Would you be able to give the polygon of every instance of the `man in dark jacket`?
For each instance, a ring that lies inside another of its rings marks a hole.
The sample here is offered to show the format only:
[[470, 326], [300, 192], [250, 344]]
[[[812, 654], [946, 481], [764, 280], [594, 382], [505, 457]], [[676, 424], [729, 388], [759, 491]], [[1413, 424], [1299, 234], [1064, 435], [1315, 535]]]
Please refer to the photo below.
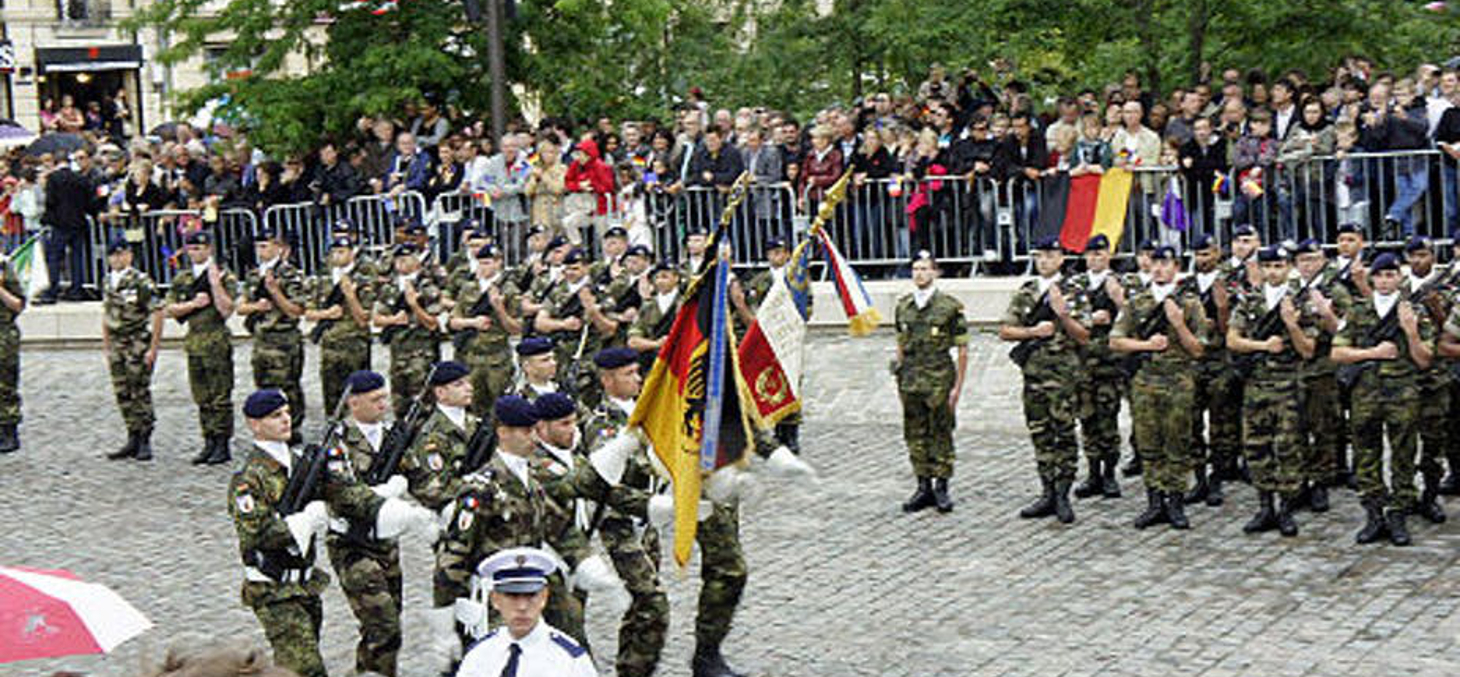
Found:
[[1042, 133], [1035, 128], [1028, 112], [1020, 110], [1013, 113], [1010, 118], [1010, 133], [1001, 141], [995, 157], [994, 170], [1010, 180], [1010, 197], [1015, 209], [1015, 235], [1018, 243], [1025, 244], [1026, 236], [1036, 228], [1039, 220], [1040, 184], [1041, 176], [1048, 166], [1048, 149]]
[[1198, 233], [1213, 233], [1215, 228], [1214, 215], [1214, 198], [1212, 190], [1217, 174], [1229, 171], [1227, 143], [1226, 139], [1215, 133], [1210, 118], [1198, 117], [1191, 122], [1191, 139], [1181, 146], [1179, 153], [1180, 161], [1185, 178], [1188, 205], [1198, 205], [1202, 217], [1196, 228]]
[[945, 166], [950, 174], [965, 177], [966, 181], [944, 182], [944, 190], [954, 193], [959, 203], [953, 213], [965, 215], [965, 228], [972, 233], [986, 260], [995, 258], [997, 245], [994, 214], [996, 193], [994, 165], [999, 142], [991, 137], [988, 117], [981, 113], [973, 113], [969, 119], [967, 136], [955, 141], [940, 153], [940, 163]]
[[314, 180], [310, 185], [316, 201], [320, 206], [328, 206], [342, 204], [359, 193], [360, 187], [358, 176], [353, 168], [349, 163], [341, 161], [336, 143], [327, 141], [320, 149], [319, 154], [320, 163], [316, 169]]
[[61, 271], [66, 269], [70, 282], [70, 287], [63, 296], [66, 300], [85, 300], [82, 285], [86, 277], [85, 251], [88, 229], [88, 216], [94, 213], [97, 207], [95, 186], [88, 177], [91, 173], [90, 153], [84, 148], [73, 152], [72, 162], [51, 173], [46, 181], [45, 196], [45, 210], [41, 222], [51, 229], [46, 245], [47, 263], [50, 274], [49, 287], [38, 299], [38, 303], [55, 303], [62, 283]]
[[[1360, 144], [1367, 151], [1414, 151], [1429, 148], [1428, 129], [1424, 100], [1416, 96], [1411, 85], [1402, 82], [1394, 87], [1392, 103], [1388, 98], [1388, 91], [1383, 83], [1377, 83], [1371, 87], [1370, 104], [1360, 118], [1361, 125]], [[1380, 165], [1382, 171], [1392, 171], [1395, 189], [1394, 197], [1385, 214], [1385, 237], [1400, 235], [1406, 239], [1414, 233], [1414, 219], [1413, 208], [1426, 192], [1428, 181], [1426, 157], [1404, 156], [1391, 160], [1387, 159], [1376, 161], [1380, 163], [1393, 163], [1386, 167]]]

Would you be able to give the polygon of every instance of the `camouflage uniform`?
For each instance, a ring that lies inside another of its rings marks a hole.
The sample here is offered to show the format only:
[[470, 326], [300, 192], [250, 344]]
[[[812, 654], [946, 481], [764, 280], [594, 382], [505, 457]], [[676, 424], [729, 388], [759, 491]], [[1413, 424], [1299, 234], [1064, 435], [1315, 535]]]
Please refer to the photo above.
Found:
[[[575, 393], [575, 399], [586, 406], [592, 407], [597, 403], [599, 395], [596, 371], [591, 357], [607, 346], [611, 337], [604, 337], [588, 318], [587, 314], [565, 280], [561, 280], [549, 288], [542, 311], [556, 320], [564, 320], [570, 317], [576, 317], [583, 321], [583, 328], [576, 332], [562, 331], [550, 334], [554, 341], [554, 350], [558, 368], [557, 380]], [[581, 356], [577, 359], [580, 340], [583, 346]], [[585, 275], [583, 283], [591, 285]], [[576, 377], [572, 376], [576, 366]]]
[[153, 368], [145, 361], [152, 339], [151, 323], [154, 315], [162, 306], [162, 298], [149, 277], [131, 266], [119, 273], [111, 273], [106, 278], [104, 293], [104, 320], [111, 347], [108, 359], [112, 383], [118, 406], [127, 430], [132, 433], [151, 431], [155, 421], [150, 385]]
[[[1428, 492], [1436, 492], [1445, 472], [1446, 455], [1451, 453], [1452, 438], [1449, 433], [1451, 424], [1448, 419], [1450, 408], [1451, 375], [1449, 369], [1449, 361], [1441, 358], [1436, 350], [1430, 367], [1421, 371], [1418, 379], [1419, 393], [1419, 406], [1417, 434], [1419, 449], [1417, 464], [1423, 483], [1423, 489]], [[1408, 299], [1417, 288], [1414, 278], [1405, 278], [1400, 290], [1402, 296]], [[1440, 320], [1427, 311], [1423, 313], [1439, 331], [1442, 327]], [[1444, 276], [1445, 270], [1437, 268], [1431, 273], [1436, 276]], [[1445, 289], [1440, 289], [1436, 291], [1444, 299]]]
[[[396, 419], [403, 418], [414, 396], [423, 389], [431, 366], [440, 359], [439, 333], [421, 326], [407, 304], [398, 276], [392, 283], [383, 285], [378, 289], [375, 313], [381, 315], [392, 315], [405, 310], [409, 324], [386, 327], [390, 334], [389, 345], [390, 358], [389, 379]], [[420, 307], [430, 315], [439, 316], [442, 312], [442, 294], [431, 277], [423, 271], [417, 275], [415, 284]]]
[[[193, 398], [199, 408], [201, 429], [205, 437], [230, 438], [233, 433], [234, 422], [231, 396], [234, 379], [231, 338], [223, 317], [212, 303], [187, 316], [188, 329], [184, 342], [187, 357], [189, 382]], [[190, 266], [179, 271], [173, 280], [168, 297], [168, 303], [185, 303], [193, 300], [192, 288], [196, 281]], [[222, 269], [222, 287], [231, 295], [236, 294], [237, 282], [231, 273]]]
[[[397, 541], [374, 538], [371, 534], [371, 524], [361, 522], [337, 521], [332, 523], [326, 542], [328, 555], [352, 611], [360, 624], [360, 636], [356, 650], [356, 672], [372, 671], [390, 677], [397, 675], [397, 654], [401, 645], [402, 577], [399, 547]], [[372, 446], [356, 422], [348, 421], [342, 425], [341, 441], [356, 477], [364, 477], [374, 462], [378, 450]]]
[[696, 532], [696, 541], [700, 549], [701, 563], [701, 588], [698, 600], [695, 630], [697, 652], [712, 651], [717, 654], [731, 628], [733, 617], [748, 577], [748, 571], [739, 537], [739, 515], [737, 506], [716, 503], [710, 517], [699, 523]]
[[1208, 337], [1202, 356], [1193, 362], [1193, 397], [1191, 449], [1193, 466], [1204, 474], [1207, 465], [1222, 479], [1235, 479], [1235, 470], [1242, 446], [1242, 381], [1234, 366], [1234, 356], [1227, 350], [1225, 334], [1219, 324], [1219, 312], [1215, 298], [1217, 284], [1225, 287], [1232, 306], [1237, 305], [1245, 288], [1245, 277], [1232, 278], [1230, 260], [1225, 273], [1220, 266], [1204, 291], [1202, 274], [1194, 274], [1184, 279], [1181, 285], [1196, 296], [1208, 321]]
[[467, 453], [467, 442], [481, 420], [469, 413], [465, 417], [465, 429], [457, 426], [439, 407], [435, 407], [419, 431], [412, 446], [403, 456], [399, 471], [408, 481], [410, 493], [421, 505], [438, 512], [452, 501], [461, 489], [461, 476], [467, 471], [462, 466]]
[[[514, 358], [510, 341], [511, 336], [489, 304], [485, 314], [492, 322], [485, 332], [476, 332], [471, 339], [458, 339], [467, 341], [464, 345], [459, 342], [454, 357], [470, 367], [473, 392], [472, 413], [484, 417], [488, 416], [497, 397], [507, 394], [514, 378]], [[473, 279], [457, 288], [456, 304], [452, 312], [454, 317], [469, 318], [485, 294], [479, 280]], [[503, 296], [503, 306], [510, 317], [520, 313], [520, 291], [510, 282], [500, 275], [489, 284], [497, 287]]]
[[[1080, 367], [1076, 343], [1056, 320], [1056, 333], [1039, 347], [1023, 367], [1023, 406], [1026, 423], [1031, 433], [1039, 475], [1042, 481], [1052, 484], [1070, 482], [1076, 474], [1078, 447], [1075, 435], [1076, 392]], [[1042, 300], [1038, 279], [1025, 282], [1014, 294], [1000, 324], [1015, 327], [1030, 327]], [[1054, 283], [1059, 284], [1072, 318], [1088, 327], [1089, 315], [1083, 290], [1072, 285], [1069, 280], [1059, 279]]]
[[1086, 272], [1075, 276], [1072, 281], [1073, 286], [1084, 291], [1091, 302], [1090, 312], [1105, 310], [1110, 314], [1111, 323], [1106, 325], [1091, 325], [1091, 334], [1088, 343], [1078, 349], [1083, 377], [1078, 387], [1079, 408], [1078, 412], [1085, 456], [1093, 469], [1107, 463], [1112, 467], [1118, 462], [1120, 449], [1119, 422], [1122, 395], [1126, 385], [1126, 378], [1118, 358], [1109, 348], [1109, 334], [1119, 310], [1103, 291], [1104, 279], [1117, 278], [1113, 272], [1096, 284], [1092, 284], [1092, 275]]
[[[19, 390], [20, 366], [20, 333], [17, 321], [19, 313], [11, 310], [8, 306], [0, 303], [0, 426], [17, 426], [21, 420], [21, 398]], [[1, 283], [9, 293], [23, 299], [25, 295], [12, 264], [8, 260], [4, 265]]]
[[[628, 330], [627, 336], [651, 340], [655, 340], [667, 336], [682, 303], [682, 296], [677, 293], [674, 301], [667, 310], [661, 310], [656, 297], [645, 299], [633, 324]], [[657, 351], [645, 351], [638, 354], [641, 373], [647, 375], [657, 356]]]
[[357, 300], [367, 316], [367, 324], [358, 323], [350, 312], [341, 290], [335, 300], [331, 298], [337, 287], [331, 271], [312, 277], [306, 309], [318, 311], [328, 310], [338, 304], [342, 311], [341, 319], [330, 321], [327, 329], [317, 335], [320, 349], [319, 374], [322, 387], [323, 405], [330, 412], [343, 392], [346, 378], [353, 372], [371, 368], [371, 329], [368, 322], [368, 316], [373, 306], [375, 273], [359, 259], [348, 273], [355, 284]]
[[[274, 388], [281, 390], [288, 399], [291, 420], [295, 430], [302, 430], [306, 409], [302, 386], [304, 359], [303, 339], [299, 329], [299, 319], [286, 314], [277, 304], [267, 311], [250, 315], [246, 319], [254, 338], [251, 360], [255, 387], [259, 389]], [[281, 258], [273, 269], [273, 274], [278, 283], [281, 295], [293, 303], [303, 305], [307, 303], [305, 279], [300, 270]], [[273, 298], [264, 284], [264, 276], [261, 268], [249, 271], [244, 283], [244, 292], [250, 301]]]
[[[1264, 341], [1271, 335], [1283, 338], [1284, 348], [1281, 353], [1256, 352], [1248, 354], [1253, 366], [1245, 384], [1243, 411], [1244, 421], [1243, 438], [1245, 455], [1255, 489], [1272, 492], [1285, 499], [1294, 499], [1304, 479], [1303, 459], [1305, 448], [1302, 437], [1304, 407], [1300, 381], [1305, 363], [1293, 345], [1286, 327], [1278, 320], [1274, 334], [1255, 335], [1266, 316], [1280, 311], [1268, 308], [1263, 289], [1244, 297], [1231, 313], [1229, 329], [1249, 340]], [[1304, 302], [1296, 308], [1303, 333], [1316, 341], [1320, 331], [1308, 304]], [[1293, 298], [1301, 286], [1294, 282], [1286, 284], [1288, 298]]]
[[[545, 532], [555, 542], [581, 544], [580, 548], [586, 551], [588, 544], [587, 528], [590, 517], [587, 506], [579, 497], [585, 494], [605, 495], [609, 489], [594, 473], [582, 471], [589, 463], [588, 458], [577, 448], [551, 450], [540, 441], [529, 463], [529, 469], [535, 482], [542, 486], [546, 494], [543, 517]], [[556, 599], [550, 598], [544, 611], [560, 618], [574, 618], [581, 626], [588, 593], [574, 588], [571, 595]], [[586, 637], [586, 630], [578, 628], [572, 631]], [[593, 487], [585, 491], [581, 486], [585, 484]], [[567, 456], [567, 463], [557, 454]]]
[[[246, 573], [241, 595], [243, 603], [253, 609], [271, 645], [276, 663], [307, 677], [322, 677], [326, 674], [318, 646], [322, 610], [320, 594], [329, 582], [329, 576], [314, 566], [314, 539], [302, 553], [281, 514], [276, 512], [288, 482], [288, 470], [261, 448], [256, 445], [239, 471], [233, 477], [228, 488], [229, 508], [236, 530]], [[383, 499], [354, 479], [331, 470], [327, 471], [321, 494], [334, 515], [373, 524]]]
[[[1304, 430], [1303, 479], [1311, 484], [1328, 484], [1336, 476], [1344, 472], [1347, 466], [1342, 431], [1346, 424], [1341, 407], [1339, 389], [1336, 379], [1337, 366], [1330, 357], [1334, 334], [1320, 328], [1314, 357], [1304, 363], [1302, 381], [1304, 412]], [[1344, 285], [1337, 283], [1338, 268], [1332, 261], [1319, 273], [1321, 277], [1315, 286], [1331, 303], [1334, 311], [1341, 321], [1352, 311], [1353, 299]], [[1306, 312], [1316, 312], [1315, 308], [1306, 308]]]
[[948, 407], [948, 398], [957, 378], [956, 366], [950, 353], [953, 348], [967, 345], [969, 338], [967, 322], [961, 301], [934, 289], [925, 306], [919, 308], [912, 294], [904, 295], [898, 302], [895, 319], [902, 358], [897, 370], [896, 378], [903, 411], [904, 436], [914, 474], [920, 478], [948, 479], [953, 474], [955, 455], [952, 436], [955, 425], [955, 412]]
[[[1178, 498], [1186, 489], [1186, 479], [1190, 472], [1192, 424], [1190, 418], [1194, 409], [1193, 357], [1179, 344], [1175, 331], [1167, 327], [1157, 333], [1167, 336], [1169, 343], [1167, 350], [1147, 353], [1142, 366], [1131, 379], [1132, 425], [1137, 448], [1142, 458], [1143, 476], [1147, 487]], [[1151, 289], [1147, 288], [1132, 295], [1119, 315], [1111, 332], [1111, 338], [1143, 339], [1142, 329], [1151, 326], [1153, 313], [1165, 313]], [[1205, 345], [1209, 329], [1197, 295], [1178, 286], [1172, 293], [1183, 312], [1187, 328]]]

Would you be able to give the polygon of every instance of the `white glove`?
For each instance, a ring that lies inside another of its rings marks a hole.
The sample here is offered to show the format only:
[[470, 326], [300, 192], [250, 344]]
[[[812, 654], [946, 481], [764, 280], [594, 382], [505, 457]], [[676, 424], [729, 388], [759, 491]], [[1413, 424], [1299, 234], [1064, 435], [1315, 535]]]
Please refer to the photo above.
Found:
[[657, 529], [663, 527], [672, 521], [674, 514], [673, 496], [667, 494], [655, 494], [648, 500], [647, 518], [649, 523]]
[[432, 608], [425, 612], [427, 625], [431, 639], [429, 653], [432, 663], [435, 667], [432, 672], [444, 673], [449, 671], [452, 663], [461, 657], [461, 642], [455, 630], [455, 609], [451, 606]]
[[479, 638], [487, 633], [488, 614], [486, 606], [480, 602], [473, 599], [463, 598], [457, 598], [453, 607], [455, 620], [461, 623], [470, 637]]
[[815, 480], [817, 476], [816, 470], [785, 446], [778, 446], [765, 461], [766, 470], [773, 476], [785, 478], [803, 478]]
[[637, 432], [633, 429], [622, 430], [611, 440], [601, 446], [590, 454], [590, 464], [598, 475], [609, 485], [617, 485], [621, 480], [629, 456], [641, 447]]
[[751, 473], [744, 472], [733, 466], [727, 466], [711, 474], [704, 486], [705, 493], [714, 503], [733, 506], [741, 503], [754, 502], [759, 496], [760, 486]]
[[402, 475], [393, 475], [384, 483], [370, 488], [379, 496], [389, 499], [402, 497], [408, 490], [408, 482]]
[[307, 504], [303, 510], [288, 516], [284, 520], [300, 551], [304, 552], [308, 550], [310, 542], [316, 534], [321, 534], [327, 529], [329, 519], [328, 510], [323, 501], [315, 500]]
[[408, 530], [425, 536], [428, 540], [434, 540], [437, 535], [437, 515], [433, 511], [396, 498], [390, 498], [383, 502], [377, 514], [375, 534], [377, 538], [385, 540], [397, 538]]
[[601, 555], [595, 554], [581, 561], [578, 566], [571, 574], [572, 586], [588, 593], [608, 592], [620, 586], [621, 582], [610, 565]]
[[702, 523], [712, 516], [714, 509], [714, 504], [711, 500], [701, 499], [698, 502], [697, 521]]

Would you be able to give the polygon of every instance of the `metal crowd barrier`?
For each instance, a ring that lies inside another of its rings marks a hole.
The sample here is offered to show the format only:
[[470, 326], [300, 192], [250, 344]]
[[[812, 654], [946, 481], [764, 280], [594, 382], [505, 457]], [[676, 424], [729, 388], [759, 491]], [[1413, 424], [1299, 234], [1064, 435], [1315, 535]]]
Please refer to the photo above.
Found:
[[384, 195], [370, 195], [358, 196], [338, 205], [321, 205], [311, 202], [272, 206], [263, 213], [263, 224], [280, 228], [295, 240], [294, 249], [298, 264], [305, 273], [312, 275], [327, 267], [329, 242], [333, 225], [345, 218], [353, 224], [364, 248], [378, 254], [395, 242], [395, 227], [405, 218], [418, 219], [424, 224], [428, 215], [424, 197], [419, 192], [411, 191], [395, 197]]

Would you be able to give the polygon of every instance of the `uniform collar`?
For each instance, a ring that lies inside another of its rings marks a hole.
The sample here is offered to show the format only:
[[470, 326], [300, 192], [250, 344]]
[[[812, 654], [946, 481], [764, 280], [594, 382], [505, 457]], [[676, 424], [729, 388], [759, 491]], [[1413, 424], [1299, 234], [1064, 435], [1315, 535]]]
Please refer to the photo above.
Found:
[[936, 287], [930, 285], [926, 288], [922, 289], [914, 288], [913, 293], [913, 299], [916, 305], [920, 309], [925, 308], [932, 297], [937, 292]]
[[373, 451], [379, 451], [383, 440], [384, 430], [385, 426], [383, 422], [369, 423], [362, 422], [355, 419], [351, 419], [356, 428], [360, 431], [370, 445]]
[[1387, 295], [1382, 294], [1375, 290], [1372, 296], [1375, 309], [1378, 316], [1382, 318], [1388, 314], [1394, 307], [1400, 298], [1400, 293], [1397, 292]]
[[484, 280], [478, 279], [479, 288], [483, 291], [485, 291], [494, 285], [498, 283], [502, 276], [499, 271], [497, 274], [488, 279]]
[[522, 483], [524, 487], [530, 487], [529, 480], [529, 476], [528, 459], [497, 449], [496, 454], [506, 468]]
[[331, 272], [332, 282], [337, 283], [344, 277], [351, 274], [355, 267], [355, 262], [351, 262], [349, 265], [342, 267], [335, 267], [331, 268]]
[[538, 440], [540, 447], [546, 451], [558, 461], [566, 466], [570, 469], [574, 467], [574, 449], [578, 448], [581, 441], [581, 431], [575, 430], [574, 440], [572, 446], [568, 448], [561, 448], [541, 439]]
[[268, 456], [283, 466], [286, 472], [292, 471], [292, 455], [288, 446], [285, 442], [275, 441], [267, 441], [255, 439], [255, 446], [266, 453]]
[[1062, 277], [1058, 272], [1052, 276], [1048, 277], [1038, 276], [1035, 280], [1037, 287], [1037, 291], [1041, 294], [1047, 292], [1052, 285], [1059, 283]]
[[211, 262], [211, 258], [200, 264], [194, 264], [191, 268], [193, 276], [197, 278], [205, 275], [208, 267]]
[[631, 415], [636, 405], [636, 401], [632, 399], [620, 399], [605, 395], [604, 400], [610, 405], [618, 408], [626, 414]]
[[1176, 287], [1175, 281], [1164, 284], [1159, 284], [1152, 281], [1150, 287], [1151, 292], [1158, 304], [1163, 302], [1172, 295]]
[[459, 429], [466, 431], [466, 412], [463, 407], [453, 406], [438, 403], [438, 410]]
[[1277, 306], [1288, 293], [1289, 289], [1288, 285], [1284, 283], [1283, 284], [1273, 285], [1269, 283], [1264, 283], [1263, 288], [1265, 307], [1269, 310]]

